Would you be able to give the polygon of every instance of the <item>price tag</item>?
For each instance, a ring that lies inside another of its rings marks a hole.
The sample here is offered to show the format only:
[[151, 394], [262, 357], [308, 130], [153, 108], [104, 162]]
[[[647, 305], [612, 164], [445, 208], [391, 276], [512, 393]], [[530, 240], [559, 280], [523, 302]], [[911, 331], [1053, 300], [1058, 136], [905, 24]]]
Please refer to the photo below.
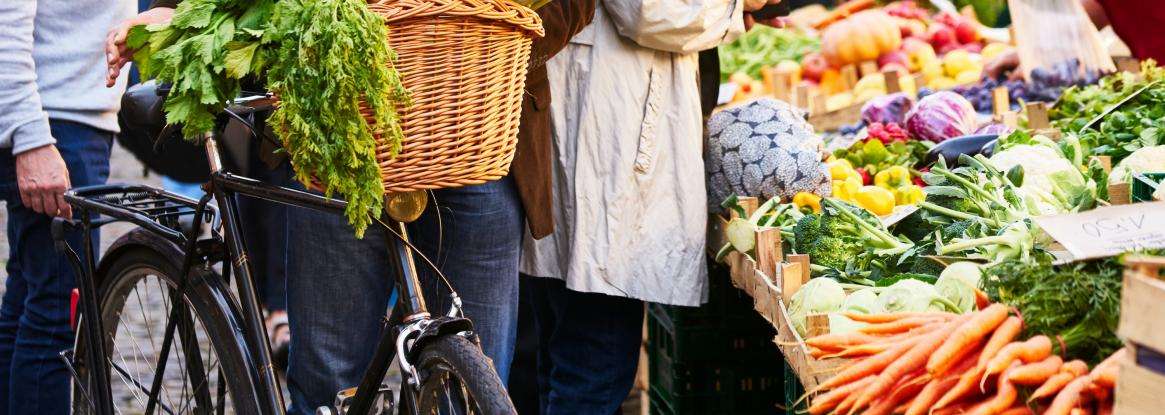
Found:
[[1118, 205], [1103, 207], [1080, 213], [1044, 216], [1035, 218], [1037, 224], [1064, 247], [1074, 260], [1080, 260], [1112, 256], [1136, 249], [1165, 248], [1165, 206], [1165, 202], [1147, 202], [1125, 205]]

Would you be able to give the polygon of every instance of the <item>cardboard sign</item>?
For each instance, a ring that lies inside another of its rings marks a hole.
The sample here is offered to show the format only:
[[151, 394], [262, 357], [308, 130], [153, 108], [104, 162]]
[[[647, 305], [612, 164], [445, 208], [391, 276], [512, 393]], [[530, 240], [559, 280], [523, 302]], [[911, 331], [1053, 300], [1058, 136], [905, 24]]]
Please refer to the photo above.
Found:
[[1035, 218], [1035, 222], [1066, 249], [1071, 255], [1073, 260], [1079, 260], [1112, 256], [1136, 249], [1165, 248], [1165, 201], [1104, 207], [1081, 213], [1044, 216]]

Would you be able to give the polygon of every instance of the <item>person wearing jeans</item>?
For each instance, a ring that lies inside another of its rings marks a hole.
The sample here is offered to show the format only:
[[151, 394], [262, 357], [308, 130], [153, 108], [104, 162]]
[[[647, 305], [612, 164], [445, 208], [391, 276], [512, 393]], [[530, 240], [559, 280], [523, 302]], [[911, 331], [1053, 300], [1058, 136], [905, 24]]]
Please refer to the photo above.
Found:
[[[133, 15], [134, 0], [81, 0], [68, 2], [24, 0], [0, 2], [0, 197], [6, 203], [8, 252], [6, 290], [0, 304], [0, 414], [68, 414], [71, 379], [59, 353], [73, 347], [73, 333], [70, 326], [70, 294], [76, 283], [76, 274], [66, 258], [56, 253], [50, 229], [53, 217], [72, 218], [74, 212], [63, 199], [65, 189], [104, 183], [109, 173], [110, 144], [118, 128], [116, 116], [126, 77], [113, 78], [113, 88], [106, 89], [102, 49], [103, 36], [116, 22]], [[83, 250], [83, 233], [73, 231], [65, 236], [74, 249]]]

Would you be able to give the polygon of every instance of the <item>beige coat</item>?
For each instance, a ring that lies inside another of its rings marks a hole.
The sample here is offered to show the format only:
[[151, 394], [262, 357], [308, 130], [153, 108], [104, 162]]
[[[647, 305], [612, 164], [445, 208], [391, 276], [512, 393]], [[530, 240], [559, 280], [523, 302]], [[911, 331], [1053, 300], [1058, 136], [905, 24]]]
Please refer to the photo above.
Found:
[[697, 52], [733, 39], [743, 32], [743, 0], [601, 0], [591, 25], [575, 36], [564, 50], [548, 62], [554, 152], [552, 160], [555, 229], [551, 235], [538, 241], [526, 237], [522, 262], [522, 272], [535, 276], [564, 279], [571, 290], [608, 294], [668, 304], [696, 306], [706, 299], [705, 233], [707, 210], [702, 150], [702, 124], [697, 77]]

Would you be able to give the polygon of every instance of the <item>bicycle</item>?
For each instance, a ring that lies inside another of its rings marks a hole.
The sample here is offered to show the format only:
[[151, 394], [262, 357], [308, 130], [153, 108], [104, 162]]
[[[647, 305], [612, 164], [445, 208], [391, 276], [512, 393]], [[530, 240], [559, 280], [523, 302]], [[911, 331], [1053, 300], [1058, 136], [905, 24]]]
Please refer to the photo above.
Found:
[[[72, 189], [64, 197], [79, 213], [80, 221], [54, 220], [53, 231], [58, 250], [68, 257], [78, 274], [77, 337], [75, 349], [61, 353], [74, 379], [73, 396], [74, 413], [107, 415], [124, 413], [209, 414], [283, 414], [285, 407], [247, 257], [235, 195], [255, 197], [292, 206], [342, 214], [345, 201], [252, 180], [224, 169], [216, 131], [202, 136], [210, 171], [207, 194], [197, 201], [145, 185], [103, 185]], [[388, 233], [398, 300], [387, 319], [373, 356], [358, 386], [338, 391], [333, 405], [316, 409], [320, 415], [452, 413], [512, 414], [516, 412], [491, 362], [483, 355], [471, 322], [461, 312], [461, 300], [450, 285], [451, 308], [436, 318], [428, 312], [416, 273], [414, 252], [440, 273], [409, 241], [404, 224], [417, 217], [426, 204], [423, 192], [390, 196], [403, 198], [399, 204], [413, 209], [380, 222]], [[266, 94], [237, 99], [226, 111], [218, 126], [231, 119], [243, 122], [251, 134], [257, 133], [246, 117], [271, 110], [275, 99]], [[117, 240], [97, 262], [89, 231], [114, 222], [130, 222], [138, 227]], [[85, 232], [84, 259], [61, 238], [69, 227]], [[394, 359], [401, 369], [399, 397], [382, 381]], [[164, 328], [146, 314], [146, 310], [159, 307], [165, 308]], [[122, 404], [136, 408], [124, 411], [112, 401], [115, 386], [123, 394]], [[140, 334], [151, 338], [145, 346], [139, 340]]]

